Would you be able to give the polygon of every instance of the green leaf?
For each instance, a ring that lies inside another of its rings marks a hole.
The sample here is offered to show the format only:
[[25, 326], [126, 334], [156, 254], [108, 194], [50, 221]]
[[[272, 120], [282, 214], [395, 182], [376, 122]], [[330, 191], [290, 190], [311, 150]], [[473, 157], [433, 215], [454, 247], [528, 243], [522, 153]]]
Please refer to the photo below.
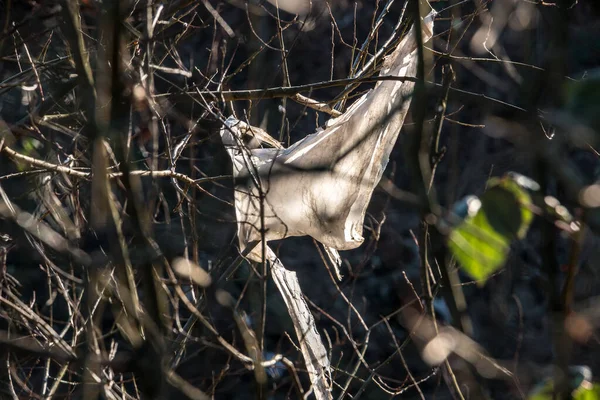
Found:
[[[590, 382], [589, 380], [583, 380], [575, 387], [571, 393], [571, 398], [574, 400], [600, 400], [600, 384]], [[554, 385], [552, 379], [548, 379], [541, 384], [533, 389], [527, 398], [527, 400], [553, 400]]]
[[[39, 158], [38, 149], [42, 148], [42, 143], [36, 139], [31, 137], [24, 137], [21, 141], [21, 145], [22, 149], [21, 154], [35, 158]], [[14, 161], [19, 171], [26, 171], [31, 168], [30, 164], [20, 161]]]
[[41, 149], [42, 145], [37, 139], [30, 137], [26, 137], [22, 139], [23, 154], [29, 156], [31, 156], [37, 154], [37, 149]]
[[520, 239], [525, 236], [533, 218], [533, 214], [530, 209], [531, 203], [531, 197], [518, 180], [520, 176], [513, 173], [502, 178], [492, 178], [488, 183], [489, 188], [480, 199], [481, 207], [471, 212], [449, 235], [449, 249], [467, 273], [481, 285], [494, 273], [504, 265], [509, 252], [511, 242], [516, 239]]
[[[592, 384], [588, 382], [586, 384], [582, 385], [572, 392], [572, 400], [600, 400], [600, 385], [596, 383]], [[537, 390], [526, 399], [530, 400], [553, 400], [553, 384], [549, 382], [541, 388]]]
[[573, 394], [573, 400], [600, 400], [600, 384], [595, 384], [595, 383], [590, 386], [588, 385], [581, 385]]

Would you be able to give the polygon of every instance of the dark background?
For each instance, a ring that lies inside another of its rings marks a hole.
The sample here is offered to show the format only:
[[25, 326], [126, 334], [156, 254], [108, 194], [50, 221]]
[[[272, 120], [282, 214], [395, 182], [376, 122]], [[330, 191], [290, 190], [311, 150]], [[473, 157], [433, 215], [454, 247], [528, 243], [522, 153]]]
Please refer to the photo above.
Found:
[[[420, 212], [376, 189], [365, 223], [365, 243], [358, 249], [342, 253], [344, 280], [333, 283], [311, 238], [293, 238], [272, 244], [287, 268], [297, 271], [305, 296], [320, 309], [312, 307], [317, 326], [330, 352], [336, 399], [348, 383], [347, 394], [371, 399], [390, 398], [381, 385], [405, 398], [452, 399], [441, 372], [426, 365], [398, 316], [390, 317], [387, 326], [381, 319], [407, 306], [416, 307], [414, 288], [421, 295], [419, 248], [415, 239], [421, 226]], [[239, 90], [282, 86], [284, 81], [275, 7], [268, 3], [250, 3], [258, 13], [246, 12], [245, 2], [210, 2], [235, 33], [230, 38], [200, 3], [181, 1], [159, 3], [165, 25], [157, 24], [152, 64], [191, 71], [191, 78], [154, 69], [155, 94], [168, 94], [157, 147], [149, 137], [149, 106], [133, 107], [128, 122], [133, 136], [132, 159], [136, 168], [145, 169], [146, 152], [159, 154], [159, 169], [170, 168], [166, 149], [192, 133], [176, 169], [192, 177], [230, 175], [231, 165], [218, 136], [219, 121], [205, 109], [198, 96], [183, 94], [194, 89]], [[503, 0], [489, 1], [432, 2], [438, 12], [434, 38], [429, 44], [436, 52], [428, 80], [442, 82], [442, 66], [451, 64], [456, 76], [453, 87], [552, 115], [564, 110], [566, 86], [547, 77], [545, 71], [558, 70], [574, 80], [593, 74], [600, 61], [600, 7], [592, 0], [553, 4]], [[71, 155], [83, 166], [91, 166], [84, 100], [68, 56], [61, 1], [0, 1], [0, 117], [12, 132], [12, 146], [23, 153], [57, 164]], [[551, 232], [553, 245], [547, 248], [543, 233], [549, 226], [536, 219], [526, 239], [513, 244], [507, 265], [483, 286], [474, 285], [466, 275], [461, 274], [474, 340], [513, 375], [477, 380], [492, 399], [518, 399], [551, 372], [555, 357], [548, 269], [554, 269], [556, 287], [561, 288], [573, 242], [558, 230]], [[546, 194], [555, 196], [578, 218], [584, 212], [553, 169], [539, 165], [537, 142], [526, 140], [533, 132], [522, 114], [474, 96], [470, 100], [450, 94], [440, 139], [446, 153], [438, 167], [434, 183], [438, 201], [445, 209], [468, 194], [482, 195], [487, 179], [513, 170], [545, 182]], [[178, 192], [169, 179], [144, 179], [144, 196], [154, 199], [152, 234], [167, 260], [186, 253], [212, 274], [215, 287], [229, 292], [246, 314], [250, 328], [258, 329], [262, 291], [260, 282], [246, 261], [236, 268], [235, 214], [232, 206], [216, 199], [233, 202], [231, 178], [203, 185], [210, 195], [196, 190], [192, 201], [178, 209]], [[287, 66], [292, 86], [348, 77], [355, 43], [360, 47], [385, 2], [318, 1], [309, 14], [298, 18], [281, 10]], [[66, 307], [60, 296], [50, 306], [47, 299], [57, 294], [45, 271], [48, 260], [82, 278], [86, 274], [67, 257], [43, 246], [44, 256], [12, 221], [0, 218], [0, 235], [5, 235], [0, 258], [4, 291], [11, 286], [24, 302], [47, 319], [51, 312], [57, 331], [65, 327]], [[55, 180], [54, 192], [72, 217], [80, 215], [80, 237], [73, 242], [89, 253], [106, 251], [109, 239], [94, 231], [89, 223], [91, 183], [48, 173], [1, 179], [24, 169], [1, 153], [0, 158], [0, 184], [13, 203], [60, 230], [47, 214], [40, 189], [46, 177]], [[220, 348], [203, 329], [198, 328], [177, 373], [217, 399], [255, 397], [254, 374]], [[287, 99], [260, 100], [213, 104], [226, 117], [234, 111], [285, 143], [293, 143], [323, 124], [329, 117]], [[283, 331], [296, 340], [285, 306], [275, 288], [268, 283], [264, 358], [280, 353], [295, 361], [305, 389], [308, 384], [301, 357]], [[598, 239], [593, 229], [586, 228], [575, 283], [574, 309], [593, 307], [600, 290]], [[590, 146], [564, 145], [557, 169], [570, 168], [585, 186], [594, 183], [600, 174], [598, 153]], [[412, 122], [408, 117], [385, 174], [402, 190], [413, 190], [406, 154]], [[83, 0], [80, 11], [95, 75], [99, 58], [98, 31], [106, 4]], [[45, 361], [34, 355], [13, 355], [1, 350], [33, 393], [41, 393]], [[230, 311], [218, 305], [208, 290], [200, 307], [229, 342], [244, 349]], [[597, 318], [590, 318], [593, 335], [572, 345], [570, 365], [588, 365], [596, 376], [600, 373]], [[145, 43], [127, 30], [125, 43], [131, 64], [122, 77], [126, 91], [143, 80]], [[279, 364], [269, 371], [268, 398], [296, 398], [290, 372]], [[385, 42], [397, 22], [405, 2], [396, 0], [377, 35], [377, 42]], [[124, 212], [124, 232], [134, 261], [144, 258], [144, 248], [136, 246], [134, 224]], [[1, 328], [28, 333], [4, 302], [0, 304]], [[144, 31], [145, 5], [127, 5], [129, 26]], [[113, 328], [114, 316], [107, 311], [102, 323], [108, 344], [113, 338], [129, 351], [127, 344]], [[334, 100], [342, 88], [333, 88], [303, 94], [324, 102]], [[430, 92], [425, 129], [432, 129], [438, 96]], [[72, 113], [52, 126], [40, 124], [32, 116]], [[446, 302], [438, 294], [434, 302], [441, 323], [450, 323]], [[341, 295], [342, 291], [371, 329], [368, 336]], [[57, 393], [63, 396], [81, 396], [76, 385], [62, 385]], [[119, 378], [133, 397], [131, 371]], [[359, 359], [343, 329], [363, 353], [368, 369]], [[22, 72], [31, 66], [26, 51], [38, 62], [38, 73]], [[586, 104], [592, 115], [600, 108], [597, 95]], [[183, 396], [174, 388], [165, 388], [165, 396]], [[501, 117], [504, 125], [490, 125], [490, 116]], [[81, 382], [75, 363], [69, 379]], [[495, 37], [487, 52], [480, 39]], [[27, 90], [39, 80], [45, 92]], [[23, 398], [33, 395], [23, 388], [16, 393]], [[372, 233], [385, 215], [379, 236]], [[56, 374], [61, 365], [52, 363], [50, 376]], [[68, 200], [77, 190], [78, 205]], [[406, 343], [399, 355], [395, 343]], [[115, 185], [117, 196], [123, 196], [122, 187]], [[556, 129], [557, 141], [567, 135]], [[190, 316], [182, 307], [181, 319]], [[369, 88], [363, 84], [354, 94]], [[177, 335], [170, 331], [167, 342]]]

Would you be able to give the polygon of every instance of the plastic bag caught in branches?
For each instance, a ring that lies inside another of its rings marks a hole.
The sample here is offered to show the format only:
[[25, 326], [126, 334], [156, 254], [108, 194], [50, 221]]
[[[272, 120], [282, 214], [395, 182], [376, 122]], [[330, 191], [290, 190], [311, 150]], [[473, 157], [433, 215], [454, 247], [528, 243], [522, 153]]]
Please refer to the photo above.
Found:
[[[414, 81], [390, 80], [378, 82], [374, 89], [362, 96], [342, 115], [328, 121], [325, 127], [297, 142], [288, 148], [249, 148], [243, 144], [242, 138], [249, 126], [230, 116], [221, 130], [221, 138], [232, 160], [235, 180], [235, 203], [240, 251], [256, 262], [263, 260], [261, 240], [271, 241], [287, 237], [309, 235], [330, 249], [347, 250], [360, 246], [364, 240], [362, 234], [364, 217], [373, 192], [382, 175], [409, 108]], [[380, 76], [415, 77], [417, 65], [417, 46], [413, 27], [392, 53], [384, 59]], [[423, 41], [432, 37], [434, 12], [423, 19]]]

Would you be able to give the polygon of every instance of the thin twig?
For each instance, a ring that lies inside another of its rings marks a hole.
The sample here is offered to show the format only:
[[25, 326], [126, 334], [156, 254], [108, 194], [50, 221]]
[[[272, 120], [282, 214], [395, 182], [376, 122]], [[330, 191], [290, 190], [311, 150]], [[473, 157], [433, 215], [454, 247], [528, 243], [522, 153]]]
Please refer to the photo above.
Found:
[[[182, 93], [183, 95], [190, 96], [198, 95], [210, 97], [220, 101], [251, 100], [279, 98], [284, 97], [290, 97], [302, 92], [306, 92], [357, 83], [373, 83], [383, 81], [418, 82], [418, 78], [407, 76], [372, 76], [361, 78], [347, 78], [321, 82], [310, 84], [285, 87], [278, 87], [263, 89], [240, 90], [230, 91], [207, 91], [199, 90]], [[485, 102], [495, 106], [521, 112], [527, 112], [522, 108], [484, 94], [471, 92], [461, 89], [450, 87], [450, 91], [462, 99], [474, 102]], [[443, 85], [438, 83], [430, 82], [426, 82], [426, 87], [430, 90], [439, 90], [443, 89]], [[154, 97], [164, 97], [181, 96], [182, 94], [159, 94]]]
[[[44, 170], [32, 171], [27, 171], [15, 174], [14, 177], [27, 173], [39, 173], [51, 171], [59, 173], [63, 173], [71, 176], [89, 180], [93, 179], [93, 172], [88, 172], [82, 171], [61, 165], [55, 164], [29, 156], [24, 155], [7, 146], [3, 146], [1, 150], [5, 152], [7, 155], [16, 160], [39, 168], [44, 168]], [[128, 173], [133, 176], [160, 178], [174, 178], [197, 188], [202, 191], [206, 191], [200, 185], [203, 183], [221, 180], [231, 179], [231, 175], [225, 175], [205, 178], [193, 179], [184, 174], [169, 170], [149, 171], [151, 170], [132, 170]], [[123, 177], [123, 172], [107, 173], [108, 179], [115, 179]], [[6, 179], [6, 178], [0, 175], [0, 179]]]

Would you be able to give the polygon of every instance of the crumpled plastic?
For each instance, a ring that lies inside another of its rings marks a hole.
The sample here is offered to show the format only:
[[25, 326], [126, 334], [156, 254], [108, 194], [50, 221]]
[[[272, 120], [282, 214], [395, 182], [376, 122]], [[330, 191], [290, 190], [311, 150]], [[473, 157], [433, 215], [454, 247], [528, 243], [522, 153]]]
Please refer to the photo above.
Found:
[[[250, 148], [243, 144], [242, 136], [255, 129], [233, 117], [229, 117], [220, 131], [222, 141], [232, 160], [235, 183], [235, 204], [240, 250], [248, 259], [259, 262], [263, 259], [261, 240], [269, 241], [294, 236], [310, 236], [330, 249], [339, 250], [354, 249], [363, 243], [363, 224], [367, 208], [374, 190], [382, 176], [409, 109], [414, 81], [387, 80], [378, 82], [374, 88], [355, 101], [349, 109], [340, 116], [329, 120], [323, 128], [286, 148]], [[384, 59], [380, 76], [415, 77], [417, 64], [417, 47], [413, 27], [392, 53]], [[423, 40], [428, 41], [432, 37], [434, 12], [423, 19]], [[257, 139], [265, 133], [257, 130]]]

